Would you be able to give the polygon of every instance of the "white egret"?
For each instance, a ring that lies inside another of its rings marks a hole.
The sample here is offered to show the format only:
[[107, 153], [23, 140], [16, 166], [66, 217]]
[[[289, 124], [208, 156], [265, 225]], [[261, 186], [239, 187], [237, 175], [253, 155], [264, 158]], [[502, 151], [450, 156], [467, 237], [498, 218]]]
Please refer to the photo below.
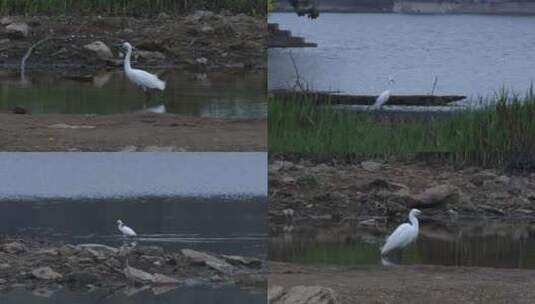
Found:
[[419, 225], [417, 217], [419, 215], [423, 212], [417, 209], [412, 209], [409, 214], [409, 218], [410, 224], [406, 223], [402, 224], [396, 228], [392, 234], [387, 238], [385, 243], [381, 250], [381, 255], [384, 256], [388, 254], [392, 250], [405, 247], [411, 243], [417, 238], [419, 230]]
[[[381, 109], [383, 105], [387, 103], [390, 97], [390, 92], [389, 90], [385, 90], [379, 95], [374, 104], [369, 107], [370, 110], [377, 110]], [[389, 76], [387, 86], [391, 86], [390, 85], [395, 83], [395, 81], [393, 77], [391, 76]]]
[[126, 41], [123, 46], [127, 51], [124, 62], [124, 70], [127, 77], [131, 82], [138, 86], [142, 88], [144, 92], [148, 93], [148, 90], [154, 89], [161, 90], [161, 91], [165, 90], [166, 84], [165, 82], [161, 80], [155, 75], [139, 69], [134, 69], [131, 67], [132, 45]]
[[118, 228], [125, 238], [126, 237], [136, 237], [137, 235], [135, 231], [131, 228], [125, 225], [124, 224], [121, 220], [117, 220]]

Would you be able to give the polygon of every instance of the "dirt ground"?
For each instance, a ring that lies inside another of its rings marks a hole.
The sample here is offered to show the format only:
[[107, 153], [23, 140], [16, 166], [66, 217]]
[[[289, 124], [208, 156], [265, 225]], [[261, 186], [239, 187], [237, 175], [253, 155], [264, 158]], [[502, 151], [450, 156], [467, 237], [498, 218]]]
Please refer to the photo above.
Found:
[[[29, 17], [17, 16], [6, 17], [1, 20], [3, 26], [13, 23], [25, 23], [30, 27], [27, 36], [9, 34], [6, 30], [0, 30], [0, 65], [19, 65], [23, 56], [32, 45], [45, 38], [51, 38], [36, 47], [27, 63], [27, 68], [46, 66], [68, 67], [94, 69], [104, 66], [114, 66], [121, 67], [123, 50], [119, 45], [125, 41], [130, 42], [140, 52], [134, 53], [137, 66], [155, 65], [162, 66], [179, 66], [206, 69], [228, 68], [255, 69], [266, 67], [266, 48], [267, 26], [264, 18], [203, 11], [198, 11], [185, 16], [170, 16], [164, 13], [156, 18], [81, 16], [54, 17], [38, 16]], [[111, 54], [98, 55], [84, 47], [96, 41], [101, 41], [111, 50]]]
[[309, 286], [321, 286], [331, 288], [338, 294], [338, 299], [342, 304], [364, 303], [408, 303], [412, 304], [423, 303], [451, 304], [464, 303], [499, 304], [512, 303], [535, 303], [535, 270], [502, 269], [413, 265], [409, 266], [382, 267], [377, 266], [355, 269], [340, 269], [329, 267], [303, 266], [278, 263], [269, 263], [270, 273], [268, 277], [270, 286], [277, 285], [287, 287], [302, 285]]
[[167, 114], [145, 114], [140, 113], [97, 116], [52, 114], [32, 115], [0, 114], [0, 151], [156, 151], [266, 151], [267, 135], [267, 125], [266, 120], [247, 119], [237, 120], [230, 120], [211, 118], [198, 118]]

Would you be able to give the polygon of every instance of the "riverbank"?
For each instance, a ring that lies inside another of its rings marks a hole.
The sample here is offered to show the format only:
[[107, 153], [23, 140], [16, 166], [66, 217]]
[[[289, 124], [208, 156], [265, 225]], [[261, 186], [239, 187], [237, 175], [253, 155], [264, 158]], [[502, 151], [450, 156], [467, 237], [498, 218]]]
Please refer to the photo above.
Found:
[[0, 150], [7, 151], [161, 151], [265, 151], [267, 140], [267, 127], [265, 119], [233, 119], [199, 118], [168, 114], [136, 113], [128, 114], [104, 115], [75, 115], [53, 114], [32, 115], [0, 114], [0, 130], [2, 134], [0, 141]]
[[421, 265], [388, 267], [371, 266], [373, 267], [347, 268], [308, 266], [269, 262], [270, 273], [268, 277], [270, 288], [268, 295], [271, 304], [291, 303], [274, 300], [277, 285], [287, 289], [296, 286], [320, 286], [324, 288], [315, 290], [315, 294], [324, 297], [316, 303], [342, 304], [359, 303], [471, 303], [534, 303], [535, 297], [532, 280], [535, 275], [535, 270], [503, 269], [465, 267], [425, 266]]
[[264, 18], [226, 12], [218, 13], [207, 11], [197, 11], [184, 16], [173, 16], [163, 13], [153, 18], [86, 16], [30, 16], [5, 16], [0, 21], [3, 29], [0, 34], [0, 66], [9, 67], [19, 66], [23, 57], [32, 46], [41, 41], [40, 45], [36, 46], [26, 64], [27, 68], [70, 69], [96, 70], [105, 67], [121, 67], [123, 52], [119, 44], [125, 41], [129, 42], [138, 50], [134, 54], [137, 66], [173, 67], [204, 70], [223, 69], [266, 69], [266, 48], [267, 26]]
[[515, 172], [466, 166], [461, 168], [442, 161], [383, 161], [357, 160], [349, 161], [342, 159], [293, 157], [281, 155], [271, 156], [269, 167], [269, 218], [271, 234], [275, 235], [283, 232], [288, 223], [302, 228], [341, 225], [348, 222], [363, 226], [392, 224], [402, 222], [411, 208], [421, 208], [426, 219], [438, 222], [448, 221], [453, 217], [457, 219], [469, 218], [526, 219], [531, 220], [535, 219], [535, 174]]
[[238, 286], [242, 288], [262, 288], [266, 285], [264, 261], [256, 258], [216, 255], [183, 248], [180, 252], [166, 252], [160, 247], [128, 244], [118, 248], [97, 244], [82, 244], [78, 245], [49, 243], [45, 240], [21, 239], [1, 239], [0, 244], [0, 292], [8, 292], [14, 288], [24, 288], [32, 290], [51, 288], [57, 289], [61, 285], [73, 290], [89, 291], [98, 288], [108, 288], [116, 291], [132, 286], [149, 288], [154, 287], [203, 286]]

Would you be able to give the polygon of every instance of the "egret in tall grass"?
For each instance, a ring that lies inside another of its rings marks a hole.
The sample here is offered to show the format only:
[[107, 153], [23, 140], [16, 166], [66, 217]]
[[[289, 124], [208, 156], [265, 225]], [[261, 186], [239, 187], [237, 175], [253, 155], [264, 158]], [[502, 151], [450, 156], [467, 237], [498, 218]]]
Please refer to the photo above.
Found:
[[127, 226], [119, 219], [117, 222], [119, 231], [122, 233], [125, 238], [128, 237], [136, 237], [137, 235], [135, 231], [131, 228]]
[[[374, 104], [369, 107], [369, 110], [377, 110], [381, 109], [383, 105], [387, 103], [390, 97], [390, 92], [389, 90], [385, 90], [379, 95]], [[392, 76], [389, 76], [387, 87], [396, 82]]]
[[381, 255], [385, 256], [391, 251], [396, 249], [400, 249], [405, 247], [411, 243], [416, 240], [419, 232], [419, 223], [417, 218], [422, 212], [417, 209], [412, 209], [409, 214], [409, 219], [410, 223], [405, 223], [398, 226], [390, 236], [388, 236], [384, 245], [381, 249]]
[[166, 87], [166, 83], [158, 78], [158, 76], [139, 69], [133, 69], [131, 66], [131, 59], [133, 47], [130, 43], [126, 42], [122, 45], [127, 51], [124, 62], [124, 70], [127, 77], [131, 82], [138, 86], [142, 88], [145, 93], [148, 94], [150, 90], [158, 90], [163, 91]]

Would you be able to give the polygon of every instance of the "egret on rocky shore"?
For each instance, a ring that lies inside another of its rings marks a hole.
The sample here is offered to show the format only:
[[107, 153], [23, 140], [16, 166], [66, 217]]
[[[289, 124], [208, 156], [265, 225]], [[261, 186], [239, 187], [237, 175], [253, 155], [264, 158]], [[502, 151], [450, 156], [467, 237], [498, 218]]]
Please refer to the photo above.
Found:
[[131, 228], [125, 225], [124, 224], [121, 220], [117, 220], [118, 228], [125, 238], [126, 237], [136, 237], [137, 235], [135, 231]]
[[[370, 110], [377, 110], [381, 109], [383, 105], [387, 103], [390, 97], [390, 92], [389, 90], [385, 90], [379, 95], [374, 104], [369, 107]], [[387, 85], [387, 86], [391, 86], [390, 85], [395, 83], [394, 77], [390, 76], [389, 77]]]
[[416, 240], [419, 232], [419, 223], [417, 218], [422, 212], [417, 209], [412, 209], [409, 214], [409, 219], [410, 223], [405, 223], [398, 226], [390, 236], [388, 236], [384, 245], [381, 249], [381, 255], [384, 256], [394, 249], [400, 249], [405, 247], [411, 243]]
[[163, 91], [166, 87], [166, 83], [158, 78], [158, 76], [139, 69], [133, 69], [131, 66], [131, 62], [132, 50], [133, 48], [131, 44], [126, 41], [123, 46], [127, 51], [124, 62], [124, 70], [127, 77], [131, 82], [138, 86], [142, 88], [144, 92], [148, 93], [149, 90], [154, 89]]

